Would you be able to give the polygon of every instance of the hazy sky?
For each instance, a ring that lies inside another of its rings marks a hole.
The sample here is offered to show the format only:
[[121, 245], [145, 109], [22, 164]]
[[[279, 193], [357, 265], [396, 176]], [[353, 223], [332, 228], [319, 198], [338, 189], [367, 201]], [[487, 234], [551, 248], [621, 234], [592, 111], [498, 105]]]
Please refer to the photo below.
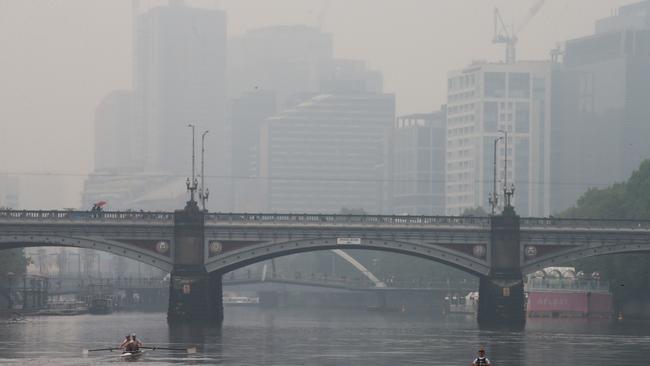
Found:
[[[131, 0], [0, 0], [0, 172], [22, 173], [25, 177], [20, 200], [27, 207], [78, 207], [84, 176], [93, 169], [93, 119], [95, 106], [110, 90], [131, 88]], [[491, 45], [494, 6], [499, 7], [507, 21], [515, 23], [524, 17], [535, 0], [187, 0], [188, 4], [222, 8], [227, 11], [229, 34], [238, 34], [260, 26], [284, 24], [318, 25], [321, 17], [323, 30], [333, 34], [335, 57], [366, 59], [372, 68], [383, 71], [386, 92], [396, 93], [398, 114], [431, 111], [445, 102], [445, 80], [447, 71], [465, 66], [473, 59], [499, 60], [503, 58], [503, 45]], [[544, 7], [519, 36], [518, 58], [523, 59], [548, 58], [548, 52], [557, 42], [592, 33], [595, 19], [610, 15], [614, 9], [633, 0], [547, 0]], [[166, 1], [140, 0], [143, 9]], [[51, 173], [57, 179], [43, 179], [42, 173]]]

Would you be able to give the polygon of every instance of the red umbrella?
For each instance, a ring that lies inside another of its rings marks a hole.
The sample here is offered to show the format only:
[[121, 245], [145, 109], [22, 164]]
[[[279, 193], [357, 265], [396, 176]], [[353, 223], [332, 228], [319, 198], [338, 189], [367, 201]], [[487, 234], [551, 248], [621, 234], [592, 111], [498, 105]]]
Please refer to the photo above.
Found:
[[108, 203], [105, 201], [100, 201], [96, 203], [97, 208], [98, 207], [102, 207]]

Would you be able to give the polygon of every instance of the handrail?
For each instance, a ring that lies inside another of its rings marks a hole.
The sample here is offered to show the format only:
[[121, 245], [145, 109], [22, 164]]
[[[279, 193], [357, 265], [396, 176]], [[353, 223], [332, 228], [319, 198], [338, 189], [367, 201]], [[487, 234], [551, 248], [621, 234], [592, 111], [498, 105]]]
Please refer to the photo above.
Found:
[[[459, 216], [422, 216], [400, 215], [357, 215], [335, 214], [291, 214], [269, 213], [208, 213], [204, 215], [206, 224], [311, 224], [321, 225], [342, 224], [377, 225], [436, 225], [490, 227], [491, 217]], [[124, 211], [84, 211], [62, 210], [12, 210], [0, 209], [0, 222], [12, 221], [68, 221], [79, 222], [94, 221], [115, 223], [128, 222], [151, 222], [171, 224], [174, 222], [174, 212]], [[525, 217], [520, 219], [520, 228], [575, 228], [588, 229], [592, 228], [611, 229], [650, 229], [650, 220], [616, 219], [592, 219], [541, 217]]]
[[279, 214], [257, 213], [210, 213], [205, 216], [205, 224], [221, 224], [226, 223], [249, 224], [314, 224], [318, 225], [329, 224], [354, 224], [377, 225], [387, 224], [404, 225], [436, 225], [469, 226], [489, 227], [490, 223], [490, 217], [468, 217], [444, 216], [376, 215], [356, 215], [334, 214]]
[[0, 222], [7, 221], [67, 221], [80, 222], [91, 221], [114, 222], [154, 222], [173, 223], [175, 215], [171, 212], [155, 212], [133, 211], [82, 211], [60, 210], [50, 210], [46, 211], [40, 210], [0, 210]]
[[549, 218], [538, 218], [528, 217], [520, 219], [520, 227], [525, 228], [565, 228], [608, 229], [650, 229], [650, 220], [616, 219], [593, 219], [559, 218], [547, 217]]

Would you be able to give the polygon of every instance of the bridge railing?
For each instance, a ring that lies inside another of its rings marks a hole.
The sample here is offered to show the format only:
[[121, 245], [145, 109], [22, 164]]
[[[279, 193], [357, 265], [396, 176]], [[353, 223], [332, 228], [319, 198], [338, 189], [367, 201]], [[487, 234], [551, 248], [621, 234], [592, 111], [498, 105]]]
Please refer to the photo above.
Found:
[[[411, 225], [415, 226], [434, 225], [457, 226], [490, 227], [490, 217], [421, 216], [399, 215], [355, 215], [333, 214], [269, 214], [261, 213], [257, 214], [241, 213], [208, 213], [205, 217], [205, 224], [221, 224], [225, 223], [242, 224], [310, 224], [322, 225], [337, 224], [388, 225]], [[118, 223], [136, 223], [140, 222], [173, 224], [174, 220], [174, 212], [117, 211], [82, 211], [60, 210], [0, 210], [0, 221], [56, 221], [79, 222], [96, 221]]]
[[399, 215], [390, 216], [380, 215], [309, 214], [253, 214], [245, 213], [241, 214], [231, 213], [210, 213], [205, 216], [205, 224], [221, 224], [225, 223], [240, 224], [313, 224], [317, 225], [340, 224], [354, 224], [377, 225], [393, 224], [394, 225], [416, 225], [420, 226], [427, 225], [466, 226], [481, 227], [490, 227], [490, 217], [463, 217], [441, 216], [421, 216]]
[[562, 218], [520, 218], [520, 227], [525, 228], [568, 228], [615, 229], [650, 229], [650, 220], [609, 219], [584, 219]]
[[120, 223], [136, 223], [140, 222], [153, 223], [162, 223], [173, 224], [175, 215], [171, 212], [116, 211], [79, 211], [57, 210], [41, 211], [43, 210], [0, 210], [0, 222], [5, 221], [55, 221], [78, 222], [98, 221]]

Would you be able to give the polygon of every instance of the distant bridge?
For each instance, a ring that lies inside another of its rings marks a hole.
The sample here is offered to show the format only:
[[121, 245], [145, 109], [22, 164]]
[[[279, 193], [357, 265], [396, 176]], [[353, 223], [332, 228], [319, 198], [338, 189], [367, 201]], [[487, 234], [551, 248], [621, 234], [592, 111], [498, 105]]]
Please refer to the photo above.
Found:
[[[373, 282], [361, 277], [357, 278], [340, 277], [323, 275], [311, 276], [294, 275], [294, 277], [274, 276], [266, 276], [260, 273], [234, 276], [229, 275], [222, 278], [223, 287], [248, 287], [253, 284], [256, 288], [277, 288], [289, 286], [315, 289], [320, 288], [359, 291], [400, 291], [407, 290], [430, 291], [450, 291], [459, 292], [476, 290], [478, 284], [473, 281], [443, 280], [392, 280], [387, 287], [376, 287]], [[136, 292], [142, 290], [169, 288], [169, 281], [164, 279], [146, 278], [126, 278], [110, 279], [65, 277], [67, 278], [52, 278], [49, 282], [48, 295], [52, 296], [83, 293], [90, 286], [103, 286], [112, 290], [127, 290]]]

